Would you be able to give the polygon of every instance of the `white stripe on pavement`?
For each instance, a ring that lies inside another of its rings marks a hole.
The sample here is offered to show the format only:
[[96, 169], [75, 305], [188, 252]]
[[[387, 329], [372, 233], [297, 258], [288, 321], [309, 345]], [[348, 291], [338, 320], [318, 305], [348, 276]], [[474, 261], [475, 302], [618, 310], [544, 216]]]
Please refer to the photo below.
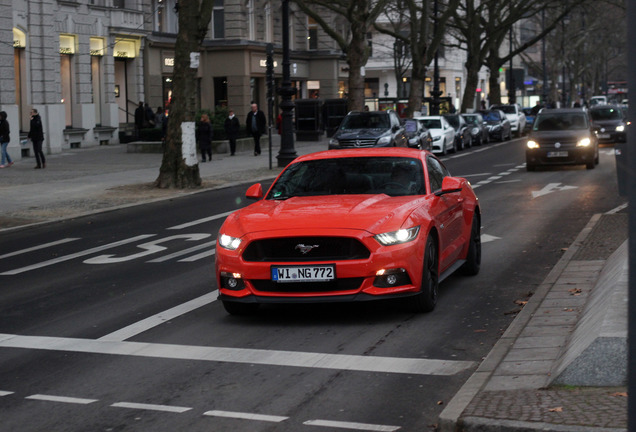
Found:
[[445, 360], [353, 355], [288, 351], [196, 346], [134, 342], [105, 341], [86, 339], [0, 334], [0, 348], [21, 348], [25, 349], [135, 356], [142, 357], [251, 364], [357, 371], [425, 375], [453, 375], [473, 367], [476, 362]]
[[402, 428], [398, 426], [382, 425], [378, 425], [361, 423], [351, 422], [332, 421], [326, 420], [310, 420], [303, 423], [304, 425], [317, 426], [336, 428], [344, 429], [357, 430], [367, 431], [388, 432], [396, 431]]
[[123, 341], [151, 329], [168, 321], [190, 312], [200, 307], [204, 306], [213, 302], [217, 299], [218, 291], [216, 290], [202, 296], [142, 320], [97, 339], [100, 341]]
[[167, 228], [167, 229], [174, 230], [188, 228], [200, 224], [219, 219], [226, 217], [232, 213], [237, 210], [233, 210], [227, 212], [200, 219], [179, 225]]
[[216, 410], [212, 410], [204, 413], [203, 415], [207, 416], [222, 417], [240, 419], [252, 420], [272, 422], [276, 422], [276, 423], [284, 421], [289, 417], [269, 415], [265, 415], [252, 413], [237, 412]]
[[77, 240], [80, 238], [66, 238], [56, 241], [47, 243], [32, 247], [9, 253], [2, 255], [0, 255], [0, 259], [2, 259], [30, 252], [41, 249], [58, 245]]
[[99, 401], [95, 399], [74, 398], [72, 397], [57, 396], [49, 395], [36, 394], [26, 397], [25, 399], [46, 401], [55, 402], [75, 404], [81, 404], [85, 405]]
[[164, 405], [147, 404], [137, 403], [123, 402], [119, 402], [111, 405], [111, 407], [145, 410], [159, 411], [177, 413], [182, 413], [190, 410], [193, 408], [187, 407], [183, 407]]

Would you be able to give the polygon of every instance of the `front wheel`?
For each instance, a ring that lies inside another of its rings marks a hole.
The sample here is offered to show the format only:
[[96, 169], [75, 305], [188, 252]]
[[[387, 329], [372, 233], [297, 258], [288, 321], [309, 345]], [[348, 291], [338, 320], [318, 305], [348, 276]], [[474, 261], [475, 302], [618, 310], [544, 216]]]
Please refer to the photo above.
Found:
[[437, 301], [439, 284], [439, 275], [437, 245], [436, 242], [430, 235], [426, 243], [423, 272], [421, 281], [420, 292], [414, 298], [410, 298], [411, 304], [413, 311], [418, 313], [427, 312], [434, 310]]

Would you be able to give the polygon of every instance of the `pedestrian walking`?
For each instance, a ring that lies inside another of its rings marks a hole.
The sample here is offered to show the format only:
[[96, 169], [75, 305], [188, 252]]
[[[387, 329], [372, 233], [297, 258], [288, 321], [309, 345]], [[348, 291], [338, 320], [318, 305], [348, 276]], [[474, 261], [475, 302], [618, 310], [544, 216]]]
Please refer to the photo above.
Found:
[[230, 155], [234, 157], [236, 150], [236, 141], [240, 128], [240, 124], [238, 119], [235, 115], [233, 110], [230, 110], [228, 116], [225, 121], [224, 126], [225, 131], [227, 137], [229, 141], [230, 151]]
[[261, 154], [260, 139], [261, 135], [266, 132], [266, 119], [265, 115], [262, 111], [258, 109], [258, 105], [252, 101], [251, 110], [248, 114], [246, 120], [246, 128], [249, 134], [253, 137], [254, 141], [254, 155], [257, 156]]
[[142, 101], [140, 101], [134, 113], [136, 136], [139, 140], [140, 136], [140, 132], [143, 127], [144, 127], [145, 119], [145, 112], [144, 105]]
[[9, 124], [7, 120], [7, 113], [4, 111], [0, 111], [0, 138], [1, 152], [2, 154], [1, 159], [0, 168], [4, 168], [12, 166], [13, 162], [8, 153], [7, 148], [10, 141], [10, 129]]
[[155, 128], [158, 129], [162, 129], [164, 121], [166, 120], [165, 111], [163, 107], [159, 106], [156, 111], [154, 115], [155, 117]]
[[212, 150], [213, 128], [208, 115], [203, 113], [201, 116], [201, 121], [198, 126], [196, 133], [197, 142], [198, 142], [202, 157], [202, 162], [206, 162], [206, 155], [208, 156], [208, 160], [211, 161], [212, 159]]
[[37, 165], [33, 168], [37, 169], [46, 168], [46, 162], [44, 154], [42, 149], [44, 137], [43, 128], [41, 118], [38, 113], [37, 109], [32, 109], [31, 112], [30, 126], [30, 130], [28, 134], [28, 138], [32, 140], [33, 147]]
[[145, 118], [144, 127], [150, 128], [154, 128], [155, 124], [155, 115], [152, 109], [147, 102], [144, 105]]

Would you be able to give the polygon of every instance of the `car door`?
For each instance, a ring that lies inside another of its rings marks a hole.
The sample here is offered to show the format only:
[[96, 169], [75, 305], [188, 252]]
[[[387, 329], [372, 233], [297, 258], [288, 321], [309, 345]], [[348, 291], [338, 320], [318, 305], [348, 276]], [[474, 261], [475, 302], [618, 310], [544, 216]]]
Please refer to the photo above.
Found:
[[[430, 213], [434, 220], [438, 230], [440, 242], [439, 246], [440, 258], [440, 273], [449, 268], [458, 258], [465, 240], [462, 239], [463, 225], [463, 199], [460, 191], [433, 197], [431, 201]], [[436, 157], [428, 155], [427, 162], [428, 179], [431, 192], [434, 193], [441, 190], [444, 177], [450, 176], [450, 174], [443, 164]]]
[[454, 147], [455, 137], [455, 129], [448, 122], [444, 117], [440, 117], [446, 144], [452, 149]]

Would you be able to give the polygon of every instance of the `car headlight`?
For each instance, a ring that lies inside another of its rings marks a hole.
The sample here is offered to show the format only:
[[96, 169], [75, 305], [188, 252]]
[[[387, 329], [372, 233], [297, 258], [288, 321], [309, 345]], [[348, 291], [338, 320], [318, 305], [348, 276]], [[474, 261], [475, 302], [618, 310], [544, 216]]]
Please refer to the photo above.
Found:
[[492, 130], [496, 130], [495, 131], [500, 129], [503, 127], [500, 125], [494, 125], [493, 127], [492, 125]]
[[329, 142], [330, 145], [339, 145], [339, 140], [334, 138], [331, 138]]
[[590, 145], [591, 143], [591, 142], [590, 138], [583, 138], [577, 142], [577, 147], [586, 147]]
[[479, 133], [479, 129], [475, 127], [474, 129], [473, 127], [471, 133], [474, 135], [478, 135]]
[[390, 143], [391, 141], [391, 137], [390, 135], [386, 135], [381, 137], [380, 137], [377, 142], [377, 145], [385, 145]]
[[420, 227], [416, 226], [408, 229], [401, 229], [397, 231], [379, 234], [373, 237], [383, 246], [387, 246], [406, 243], [411, 241], [415, 239], [419, 232]]
[[540, 147], [538, 143], [536, 141], [530, 140], [527, 143], [527, 147], [530, 149], [535, 149]]
[[623, 132], [625, 130], [625, 126], [624, 125], [620, 125], [616, 127], [616, 131], [619, 132]]
[[219, 237], [219, 245], [224, 248], [230, 250], [236, 250], [239, 246], [240, 245], [242, 240], [239, 238], [233, 237], [225, 234], [221, 234]]
[[441, 140], [441, 136], [433, 136], [433, 141], [437, 141]]
[[412, 137], [408, 139], [409, 143], [410, 144], [417, 144], [418, 140], [418, 137]]

